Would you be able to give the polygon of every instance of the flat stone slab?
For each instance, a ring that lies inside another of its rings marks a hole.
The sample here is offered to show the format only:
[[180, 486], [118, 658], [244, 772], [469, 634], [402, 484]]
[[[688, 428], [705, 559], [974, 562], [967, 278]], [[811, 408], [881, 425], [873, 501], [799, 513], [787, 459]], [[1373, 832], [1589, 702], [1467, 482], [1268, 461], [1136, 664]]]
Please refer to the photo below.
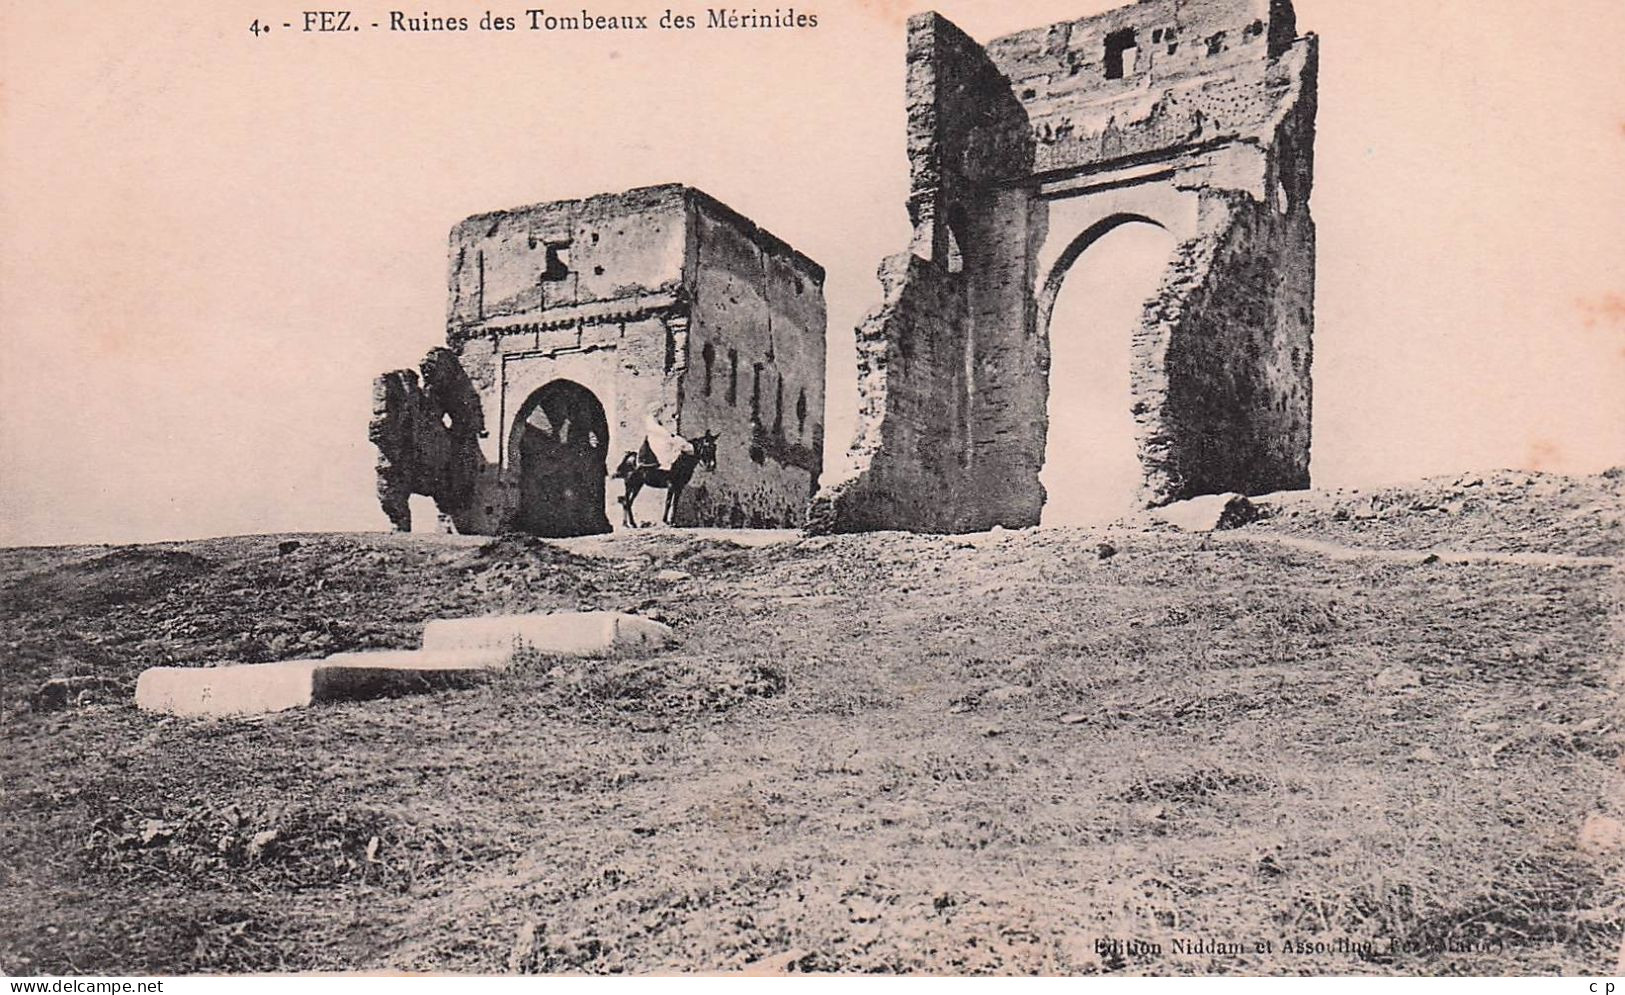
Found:
[[213, 667], [156, 667], [143, 670], [138, 679], [134, 701], [140, 709], [184, 716], [223, 716], [268, 713], [309, 705], [314, 701], [314, 673], [322, 661], [307, 659], [264, 664], [243, 664]]
[[340, 653], [325, 658], [209, 667], [161, 667], [145, 669], [138, 679], [135, 698], [137, 706], [145, 710], [192, 716], [227, 716], [271, 713], [327, 701], [346, 701], [411, 694], [474, 683], [483, 672], [504, 669], [511, 663], [513, 652], [490, 648], [444, 652], [394, 651]]
[[590, 657], [645, 652], [666, 646], [674, 640], [672, 630], [662, 623], [638, 616], [615, 612], [575, 612], [491, 616], [457, 619], [435, 619], [425, 625], [422, 647], [427, 651], [444, 651], [481, 649], [530, 650], [547, 654]]
[[208, 667], [152, 667], [140, 673], [134, 698], [139, 709], [176, 715], [221, 717], [271, 713], [329, 701], [349, 701], [416, 693], [476, 683], [485, 672], [507, 669], [520, 650], [572, 656], [597, 656], [648, 651], [670, 644], [673, 632], [664, 624], [629, 614], [606, 612], [573, 612], [432, 620], [424, 628], [423, 649], [337, 653], [324, 658]]

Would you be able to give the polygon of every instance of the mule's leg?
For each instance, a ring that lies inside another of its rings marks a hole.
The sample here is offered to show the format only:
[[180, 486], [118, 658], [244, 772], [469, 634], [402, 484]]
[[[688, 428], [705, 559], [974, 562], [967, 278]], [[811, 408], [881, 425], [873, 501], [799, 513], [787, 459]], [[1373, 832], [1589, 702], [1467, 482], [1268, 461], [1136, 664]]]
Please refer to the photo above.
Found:
[[669, 526], [674, 526], [675, 510], [683, 488], [681, 483], [673, 482], [669, 487], [665, 504], [664, 522]]
[[641, 483], [636, 473], [628, 475], [625, 484], [625, 492], [621, 500], [624, 510], [624, 523], [629, 528], [637, 528], [633, 508], [636, 497], [641, 487]]

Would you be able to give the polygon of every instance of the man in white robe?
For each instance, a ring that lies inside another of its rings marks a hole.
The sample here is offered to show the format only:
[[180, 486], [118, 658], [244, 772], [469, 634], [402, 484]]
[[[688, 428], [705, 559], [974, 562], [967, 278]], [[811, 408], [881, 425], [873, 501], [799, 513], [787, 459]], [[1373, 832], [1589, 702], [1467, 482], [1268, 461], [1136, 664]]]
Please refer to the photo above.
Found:
[[657, 405], [648, 409], [645, 422], [646, 436], [644, 445], [639, 453], [639, 466], [657, 465], [668, 471], [679, 455], [694, 452], [693, 445], [665, 426], [660, 419], [661, 408]]

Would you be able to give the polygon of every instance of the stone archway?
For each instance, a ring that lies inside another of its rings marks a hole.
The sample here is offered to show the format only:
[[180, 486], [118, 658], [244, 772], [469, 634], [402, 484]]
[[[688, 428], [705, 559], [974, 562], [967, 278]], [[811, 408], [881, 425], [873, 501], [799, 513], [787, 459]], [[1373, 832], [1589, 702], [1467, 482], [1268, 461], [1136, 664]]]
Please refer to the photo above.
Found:
[[1116, 212], [1086, 227], [1065, 247], [1038, 283], [1035, 295], [1035, 329], [1045, 358], [1045, 404], [1040, 482], [1044, 493], [1040, 523], [1048, 525], [1099, 524], [1144, 507], [1143, 425], [1135, 420], [1134, 383], [1156, 373], [1136, 368], [1145, 358], [1134, 349], [1135, 332], [1142, 326], [1146, 303], [1154, 298], [1178, 244], [1168, 227], [1146, 215]]
[[1112, 231], [1129, 224], [1143, 224], [1166, 230], [1166, 226], [1150, 217], [1138, 213], [1120, 212], [1111, 214], [1089, 226], [1066, 246], [1041, 282], [1036, 295], [1038, 328], [1040, 335], [1047, 337], [1051, 316], [1062, 286], [1070, 270], [1088, 249]]
[[882, 300], [857, 330], [859, 421], [846, 457], [835, 462], [809, 512], [809, 529], [830, 532], [894, 529], [947, 533], [1032, 525], [1040, 521], [1049, 355], [1036, 325], [1056, 255], [1094, 225], [1124, 211], [1158, 219], [1178, 245], [1133, 337], [1133, 406], [1146, 504], [1228, 491], [1256, 494], [1308, 485], [1315, 230], [1310, 212], [1318, 55], [1314, 36], [1298, 34], [1291, 0], [1148, 0], [1088, 17], [1018, 32], [981, 45], [935, 12], [909, 18], [907, 60], [910, 248], [881, 267]]
[[540, 536], [557, 537], [606, 533], [612, 530], [605, 511], [605, 499], [609, 429], [604, 407], [591, 390], [573, 381], [560, 379], [549, 382], [531, 394], [518, 411], [508, 442], [509, 464], [517, 474], [519, 502], [514, 525], [521, 530]]

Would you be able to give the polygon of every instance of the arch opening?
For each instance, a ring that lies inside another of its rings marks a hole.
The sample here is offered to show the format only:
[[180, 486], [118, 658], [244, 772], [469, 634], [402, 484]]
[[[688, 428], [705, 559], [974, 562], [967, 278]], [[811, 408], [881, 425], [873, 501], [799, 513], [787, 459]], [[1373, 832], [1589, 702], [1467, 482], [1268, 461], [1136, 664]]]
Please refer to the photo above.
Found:
[[1174, 237], [1159, 223], [1142, 215], [1118, 214], [1096, 223], [1075, 239], [1061, 255], [1042, 286], [1038, 299], [1039, 319], [1050, 348], [1045, 459], [1039, 478], [1047, 494], [1039, 521], [1045, 525], [1101, 524], [1138, 509], [1143, 475], [1132, 408], [1133, 339], [1147, 301], [1154, 295], [1174, 251]]
[[609, 431], [604, 407], [591, 390], [575, 382], [561, 379], [549, 382], [531, 394], [518, 411], [509, 438], [510, 465], [517, 469], [520, 497], [515, 525], [521, 530], [548, 538], [611, 532], [605, 502]]

